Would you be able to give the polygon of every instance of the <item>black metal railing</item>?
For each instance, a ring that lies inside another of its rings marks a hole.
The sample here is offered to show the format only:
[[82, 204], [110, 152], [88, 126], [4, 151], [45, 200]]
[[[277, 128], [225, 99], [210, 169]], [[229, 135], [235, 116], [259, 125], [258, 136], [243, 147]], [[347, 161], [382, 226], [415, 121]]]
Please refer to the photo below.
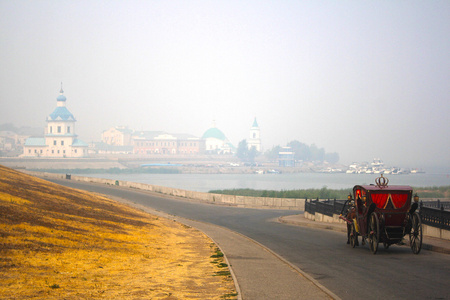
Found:
[[[419, 213], [422, 219], [422, 223], [430, 226], [448, 230], [450, 230], [450, 211], [445, 209], [449, 209], [450, 202], [438, 201], [427, 201], [425, 202], [421, 201], [419, 207]], [[338, 215], [342, 212], [345, 213], [347, 208], [346, 200], [322, 200], [322, 201], [310, 199], [305, 199], [305, 211], [311, 214], [320, 213], [329, 216], [333, 216], [334, 213]]]
[[438, 199], [439, 200], [433, 201], [420, 201], [423, 203], [423, 207], [433, 208], [437, 208], [439, 209], [444, 208], [444, 210], [450, 210], [450, 201], [442, 201]]
[[342, 207], [347, 206], [346, 203], [345, 205], [346, 200], [335, 200], [337, 199], [332, 200], [328, 199], [328, 200], [319, 201], [317, 198], [316, 200], [310, 199], [311, 200], [306, 199], [305, 204], [305, 211], [312, 214], [317, 213], [315, 212], [320, 213], [329, 216], [333, 216], [333, 214], [340, 214], [342, 210], [343, 211], [345, 212], [345, 208]]
[[419, 213], [421, 217], [422, 223], [430, 226], [435, 227], [442, 229], [450, 230], [450, 211], [444, 209], [444, 206], [440, 206], [440, 208], [427, 207], [425, 203], [421, 201], [420, 204]]

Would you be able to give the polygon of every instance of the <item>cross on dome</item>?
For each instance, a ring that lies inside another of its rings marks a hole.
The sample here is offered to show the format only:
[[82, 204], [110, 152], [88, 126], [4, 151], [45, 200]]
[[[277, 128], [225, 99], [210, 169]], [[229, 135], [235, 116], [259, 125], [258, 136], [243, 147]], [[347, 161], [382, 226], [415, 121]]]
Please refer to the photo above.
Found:
[[57, 98], [57, 102], [60, 103], [64, 103], [66, 101], [66, 97], [63, 95], [64, 91], [63, 92], [62, 81], [61, 84], [60, 94]]

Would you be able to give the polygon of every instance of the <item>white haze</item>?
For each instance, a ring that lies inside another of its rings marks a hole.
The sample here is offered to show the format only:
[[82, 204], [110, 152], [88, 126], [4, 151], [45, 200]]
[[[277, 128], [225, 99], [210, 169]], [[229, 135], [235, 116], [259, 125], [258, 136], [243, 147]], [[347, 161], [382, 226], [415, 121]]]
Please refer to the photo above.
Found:
[[101, 132], [112, 126], [124, 125], [137, 130], [160, 130], [172, 133], [187, 133], [200, 136], [212, 125], [213, 119], [235, 146], [247, 137], [255, 116], [260, 126], [264, 150], [295, 140], [324, 147], [327, 152], [339, 152], [342, 164], [380, 157], [389, 165], [416, 167], [439, 166], [450, 169], [449, 105], [450, 87], [450, 1], [14, 1], [0, 0], [0, 123], [12, 123], [18, 126], [45, 127], [45, 117], [53, 111], [62, 80], [68, 107], [77, 119], [77, 135], [86, 142], [99, 141]]

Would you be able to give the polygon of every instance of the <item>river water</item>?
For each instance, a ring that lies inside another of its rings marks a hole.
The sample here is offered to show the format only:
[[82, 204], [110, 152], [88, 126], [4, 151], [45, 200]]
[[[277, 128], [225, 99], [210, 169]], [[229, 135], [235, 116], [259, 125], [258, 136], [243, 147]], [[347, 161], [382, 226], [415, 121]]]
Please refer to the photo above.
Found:
[[[332, 189], [342, 189], [351, 188], [357, 184], [373, 184], [380, 174], [357, 174], [335, 173], [297, 173], [275, 174], [111, 174], [106, 173], [102, 174], [78, 174], [82, 176], [94, 177], [143, 183], [187, 190], [202, 192], [207, 192], [211, 190], [226, 189], [238, 189], [245, 188], [261, 190], [290, 190], [326, 187]], [[435, 174], [422, 173], [418, 174], [414, 174], [392, 175], [388, 176], [390, 185], [409, 185], [415, 187], [444, 186], [450, 185], [450, 178], [449, 174]]]

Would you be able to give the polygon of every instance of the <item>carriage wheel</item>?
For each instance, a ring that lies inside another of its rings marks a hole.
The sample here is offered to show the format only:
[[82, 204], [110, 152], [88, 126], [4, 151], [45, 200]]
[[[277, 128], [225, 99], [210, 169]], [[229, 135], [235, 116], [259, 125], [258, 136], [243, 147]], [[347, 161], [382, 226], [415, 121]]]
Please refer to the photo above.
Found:
[[420, 251], [422, 246], [422, 226], [421, 219], [418, 213], [416, 211], [415, 213], [411, 215], [411, 230], [409, 236], [410, 242], [410, 246], [414, 254], [419, 254]]
[[351, 228], [350, 243], [353, 249], [354, 247], [355, 249], [355, 247], [358, 243], [358, 233], [356, 231], [354, 224], [353, 225], [352, 223]]
[[383, 245], [385, 249], [388, 249], [390, 246], [390, 244], [386, 242], [383, 242]]
[[379, 238], [379, 223], [378, 218], [375, 212], [374, 212], [370, 215], [369, 228], [369, 238], [368, 236], [370, 250], [375, 254], [376, 254], [378, 248]]

